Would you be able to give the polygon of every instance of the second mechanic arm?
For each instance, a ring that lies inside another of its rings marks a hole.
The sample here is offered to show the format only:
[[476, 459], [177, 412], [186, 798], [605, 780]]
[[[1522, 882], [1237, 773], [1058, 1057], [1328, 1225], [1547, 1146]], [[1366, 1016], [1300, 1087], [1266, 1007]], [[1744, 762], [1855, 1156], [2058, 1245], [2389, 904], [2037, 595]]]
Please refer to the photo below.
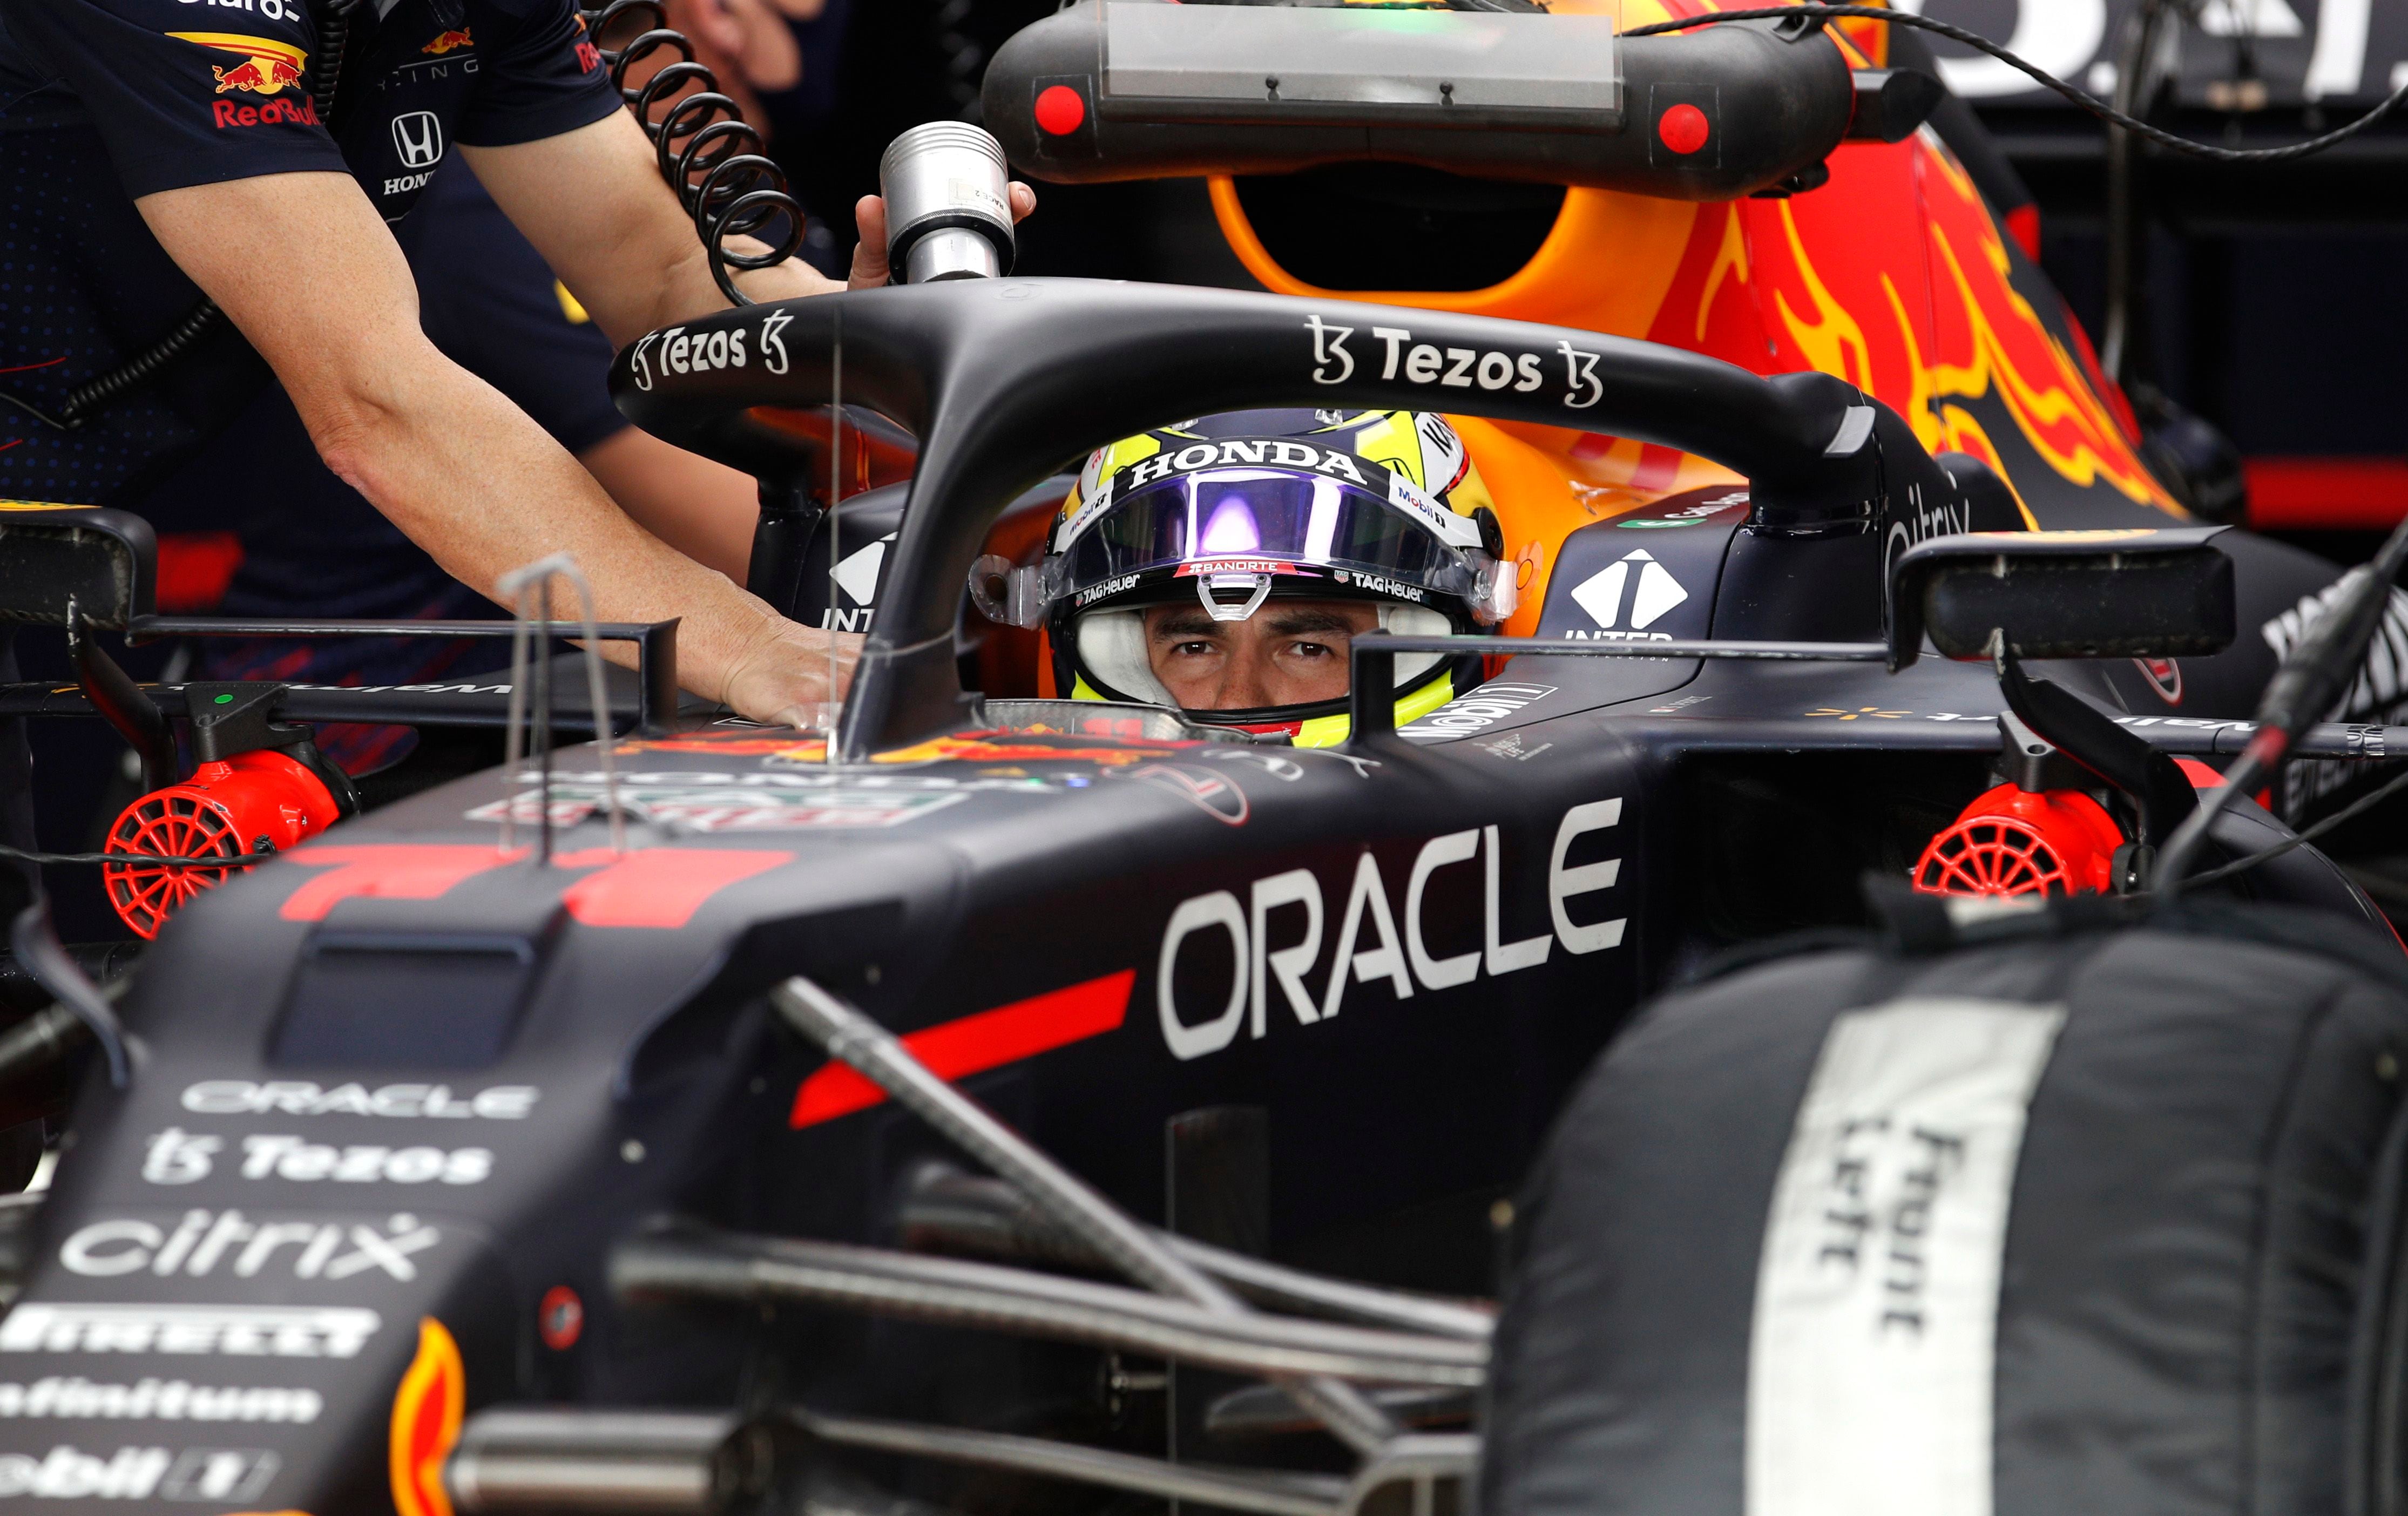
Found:
[[[602, 619], [637, 622], [681, 618], [681, 681], [758, 720], [796, 722], [829, 696], [830, 634], [788, 622], [721, 575], [676, 552], [629, 520], [576, 461], [500, 394], [442, 356], [420, 331], [415, 286], [398, 249], [357, 183], [345, 174], [300, 171], [192, 186], [142, 196], [136, 204], [162, 245], [230, 317], [278, 373], [325, 462], [459, 579], [484, 589], [509, 569], [555, 551], [572, 551], [595, 585]], [[839, 639], [841, 679], [852, 639]], [[246, 228], [241, 238], [224, 236], [227, 225]]]

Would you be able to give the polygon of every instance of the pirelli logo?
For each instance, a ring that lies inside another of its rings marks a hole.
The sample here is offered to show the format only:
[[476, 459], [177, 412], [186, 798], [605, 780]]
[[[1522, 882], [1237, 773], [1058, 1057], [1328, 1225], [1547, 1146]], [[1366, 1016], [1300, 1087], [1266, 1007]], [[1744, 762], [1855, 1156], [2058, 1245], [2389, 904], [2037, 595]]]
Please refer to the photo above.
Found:
[[0, 1322], [0, 1352], [107, 1352], [348, 1359], [356, 1356], [381, 1325], [377, 1311], [357, 1308], [194, 1307], [145, 1304], [57, 1305], [24, 1301]]

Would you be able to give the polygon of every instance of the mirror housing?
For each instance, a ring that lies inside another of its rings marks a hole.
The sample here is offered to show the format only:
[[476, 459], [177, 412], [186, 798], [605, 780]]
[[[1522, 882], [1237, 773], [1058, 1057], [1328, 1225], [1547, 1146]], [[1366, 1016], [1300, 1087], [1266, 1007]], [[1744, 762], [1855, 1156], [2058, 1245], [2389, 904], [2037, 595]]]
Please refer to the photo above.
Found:
[[2223, 527], [1958, 534], [1927, 540], [1899, 554], [1890, 572], [1890, 665], [1894, 672], [1917, 661], [1927, 630], [1939, 652], [1951, 659], [1974, 660], [1990, 656], [1993, 633], [2003, 629], [2008, 652], [2024, 659], [2184, 656], [2212, 654], [2229, 646], [2235, 637], [2236, 608], [2232, 561], [2211, 542]]
[[95, 508], [0, 502], [0, 622], [65, 626], [70, 605], [85, 625], [119, 631], [153, 613], [157, 549], [152, 528], [140, 516]]

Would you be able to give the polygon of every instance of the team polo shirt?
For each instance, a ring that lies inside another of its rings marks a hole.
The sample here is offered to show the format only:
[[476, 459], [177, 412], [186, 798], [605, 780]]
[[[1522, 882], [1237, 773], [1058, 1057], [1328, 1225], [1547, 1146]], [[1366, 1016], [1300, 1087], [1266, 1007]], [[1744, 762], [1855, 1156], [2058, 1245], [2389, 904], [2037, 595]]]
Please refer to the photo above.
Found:
[[[331, 7], [326, 0], [0, 0], [0, 392], [51, 416], [68, 392], [150, 347], [202, 297], [149, 233], [134, 203], [142, 194], [294, 171], [349, 171], [389, 222], [406, 216], [455, 145], [497, 147], [541, 139], [591, 124], [623, 106], [570, 0], [367, 0], [353, 9], [330, 133], [305, 88]], [[271, 376], [227, 322], [194, 351], [68, 434], [0, 402], [0, 497], [104, 505], [134, 504], [251, 401]], [[299, 254], [232, 223], [222, 234], [269, 265]]]

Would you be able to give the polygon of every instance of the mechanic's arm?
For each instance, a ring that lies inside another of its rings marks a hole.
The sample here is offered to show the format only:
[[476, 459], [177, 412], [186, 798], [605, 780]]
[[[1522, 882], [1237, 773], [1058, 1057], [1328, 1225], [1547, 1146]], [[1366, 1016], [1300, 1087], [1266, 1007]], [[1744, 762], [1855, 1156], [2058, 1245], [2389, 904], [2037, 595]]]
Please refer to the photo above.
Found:
[[675, 447], [629, 424], [578, 452], [578, 459], [627, 515], [668, 546], [741, 584], [747, 578], [752, 537], [760, 516], [756, 480], [728, 466]]
[[[222, 307], [279, 375], [324, 461], [456, 578], [489, 594], [501, 574], [555, 551], [569, 550], [593, 583], [601, 619], [641, 622], [680, 617], [681, 683], [758, 720], [793, 721], [827, 697], [829, 634], [788, 622], [719, 574], [679, 554], [629, 521], [575, 460], [495, 391], [440, 354], [421, 332], [414, 281], [398, 248], [355, 181], [340, 172], [291, 172], [165, 191], [136, 201], [155, 236], [186, 273]], [[606, 654], [632, 663], [624, 644], [605, 644]]]
[[[499, 148], [460, 145], [480, 182], [616, 345], [624, 347], [647, 332], [728, 307], [712, 277], [695, 226], [658, 171], [653, 148], [629, 112], [621, 111], [586, 126], [538, 140]], [[878, 197], [867, 196], [855, 207], [860, 237], [849, 282], [857, 289], [887, 281], [884, 208]], [[824, 293], [842, 287], [791, 258], [781, 265], [738, 277], [751, 297], [764, 302]], [[1015, 220], [1034, 210], [1034, 192], [1015, 181], [1010, 193]]]

